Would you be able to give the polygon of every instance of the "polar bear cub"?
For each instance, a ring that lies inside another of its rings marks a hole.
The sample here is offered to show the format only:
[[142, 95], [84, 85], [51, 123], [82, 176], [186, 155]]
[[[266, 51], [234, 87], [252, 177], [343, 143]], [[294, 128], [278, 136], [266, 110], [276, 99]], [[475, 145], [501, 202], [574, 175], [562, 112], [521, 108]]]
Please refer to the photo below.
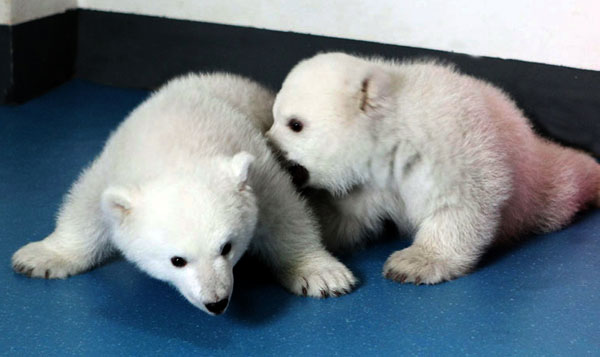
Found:
[[464, 275], [472, 269], [484, 250], [494, 242], [530, 232], [547, 232], [558, 229], [568, 223], [577, 211], [592, 203], [600, 204], [600, 166], [588, 155], [550, 142], [535, 135], [528, 121], [510, 98], [493, 85], [459, 73], [454, 68], [429, 62], [401, 62], [360, 58], [341, 53], [325, 53], [300, 62], [289, 74], [276, 98], [273, 110], [275, 123], [267, 134], [287, 158], [306, 170], [298, 170], [310, 186], [327, 190], [335, 197], [325, 219], [325, 241], [333, 248], [355, 245], [361, 241], [364, 232], [380, 229], [383, 219], [392, 219], [400, 227], [414, 233], [413, 245], [391, 255], [384, 266], [384, 276], [397, 281], [432, 284]]
[[64, 278], [91, 268], [116, 249], [149, 275], [172, 284], [194, 305], [211, 314], [220, 314], [227, 308], [233, 285], [232, 268], [247, 249], [259, 255], [270, 266], [281, 283], [293, 293], [318, 297], [343, 294], [350, 291], [356, 280], [350, 271], [323, 248], [317, 226], [304, 201], [297, 195], [289, 177], [280, 167], [268, 147], [263, 135], [272, 122], [271, 109], [274, 95], [254, 82], [229, 74], [193, 74], [172, 80], [133, 111], [110, 137], [101, 154], [82, 174], [66, 197], [59, 214], [55, 231], [43, 240], [25, 245], [14, 254], [12, 261], [15, 270], [32, 277]]

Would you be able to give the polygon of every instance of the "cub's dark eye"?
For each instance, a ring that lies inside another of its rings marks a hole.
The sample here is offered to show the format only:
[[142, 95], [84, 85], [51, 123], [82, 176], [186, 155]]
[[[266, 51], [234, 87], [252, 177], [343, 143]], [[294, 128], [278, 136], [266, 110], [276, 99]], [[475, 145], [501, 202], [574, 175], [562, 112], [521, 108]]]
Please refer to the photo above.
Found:
[[293, 118], [288, 121], [288, 126], [292, 131], [296, 132], [298, 132], [302, 131], [303, 127], [303, 124], [298, 119], [294, 118]]
[[171, 258], [171, 262], [174, 266], [179, 268], [184, 267], [187, 263], [187, 262], [184, 258], [175, 256]]
[[231, 250], [232, 246], [231, 243], [228, 242], [223, 246], [221, 250], [221, 254], [222, 256], [226, 256]]

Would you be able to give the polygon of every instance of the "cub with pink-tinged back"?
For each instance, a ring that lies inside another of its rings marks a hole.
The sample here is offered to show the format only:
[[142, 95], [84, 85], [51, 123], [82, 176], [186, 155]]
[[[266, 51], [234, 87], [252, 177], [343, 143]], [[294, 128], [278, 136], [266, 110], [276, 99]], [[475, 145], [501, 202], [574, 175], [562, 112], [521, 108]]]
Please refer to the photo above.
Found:
[[530, 123], [507, 95], [489, 83], [461, 74], [451, 67], [430, 62], [400, 62], [356, 57], [341, 53], [326, 53], [300, 62], [289, 74], [276, 98], [273, 110], [275, 123], [267, 134], [287, 159], [295, 163], [294, 172], [305, 178], [308, 186], [328, 190], [334, 198], [321, 207], [326, 244], [333, 249], [356, 245], [364, 239], [366, 231], [378, 231], [384, 219], [391, 219], [401, 228], [414, 233], [414, 241], [412, 245], [391, 255], [384, 266], [384, 276], [397, 281], [432, 284], [462, 276], [472, 270], [482, 254], [492, 243], [516, 237], [529, 232], [549, 232], [565, 226], [578, 211], [592, 204], [600, 205], [600, 166], [591, 156], [541, 138], [532, 131]]

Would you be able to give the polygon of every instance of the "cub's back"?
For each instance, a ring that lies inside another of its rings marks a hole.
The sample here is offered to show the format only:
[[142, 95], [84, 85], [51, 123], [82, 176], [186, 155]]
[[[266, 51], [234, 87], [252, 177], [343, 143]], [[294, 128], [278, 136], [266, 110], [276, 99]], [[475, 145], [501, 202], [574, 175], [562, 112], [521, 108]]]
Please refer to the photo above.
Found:
[[155, 175], [165, 170], [172, 170], [194, 165], [203, 158], [219, 155], [230, 156], [242, 150], [248, 151], [258, 157], [270, 154], [262, 133], [272, 122], [271, 106], [273, 101], [273, 94], [256, 83], [244, 78], [228, 74], [209, 74], [203, 75], [191, 74], [174, 79], [167, 83], [131, 113], [110, 139], [101, 158], [110, 161], [111, 173], [134, 181]]

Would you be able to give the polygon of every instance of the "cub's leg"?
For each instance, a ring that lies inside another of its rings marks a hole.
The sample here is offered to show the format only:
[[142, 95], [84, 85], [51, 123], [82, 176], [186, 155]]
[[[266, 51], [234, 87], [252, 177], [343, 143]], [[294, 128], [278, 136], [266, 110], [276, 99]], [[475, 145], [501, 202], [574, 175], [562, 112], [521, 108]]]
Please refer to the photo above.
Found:
[[259, 197], [260, 214], [259, 221], [259, 233], [254, 242], [253, 247], [257, 252], [273, 270], [282, 285], [295, 294], [314, 297], [340, 296], [351, 291], [357, 280], [347, 267], [329, 253], [323, 246], [316, 221], [311, 215], [308, 207], [294, 191], [293, 187], [287, 178], [282, 174], [279, 185], [283, 186], [276, 190], [264, 191]]
[[100, 203], [101, 177], [97, 175], [98, 163], [96, 163], [83, 173], [67, 195], [59, 213], [55, 231], [44, 239], [40, 241], [30, 243], [20, 248], [12, 257], [12, 266], [15, 271], [30, 277], [47, 278], [63, 278], [80, 273], [89, 269], [101, 260], [110, 250], [106, 231], [101, 218]]
[[423, 221], [419, 227], [412, 245], [394, 253], [389, 257], [384, 266], [384, 277], [403, 283], [428, 284], [434, 284], [444, 281], [453, 279], [466, 274], [474, 267], [483, 251], [492, 241], [499, 218], [486, 216], [480, 212], [462, 207], [446, 207], [440, 209]]

